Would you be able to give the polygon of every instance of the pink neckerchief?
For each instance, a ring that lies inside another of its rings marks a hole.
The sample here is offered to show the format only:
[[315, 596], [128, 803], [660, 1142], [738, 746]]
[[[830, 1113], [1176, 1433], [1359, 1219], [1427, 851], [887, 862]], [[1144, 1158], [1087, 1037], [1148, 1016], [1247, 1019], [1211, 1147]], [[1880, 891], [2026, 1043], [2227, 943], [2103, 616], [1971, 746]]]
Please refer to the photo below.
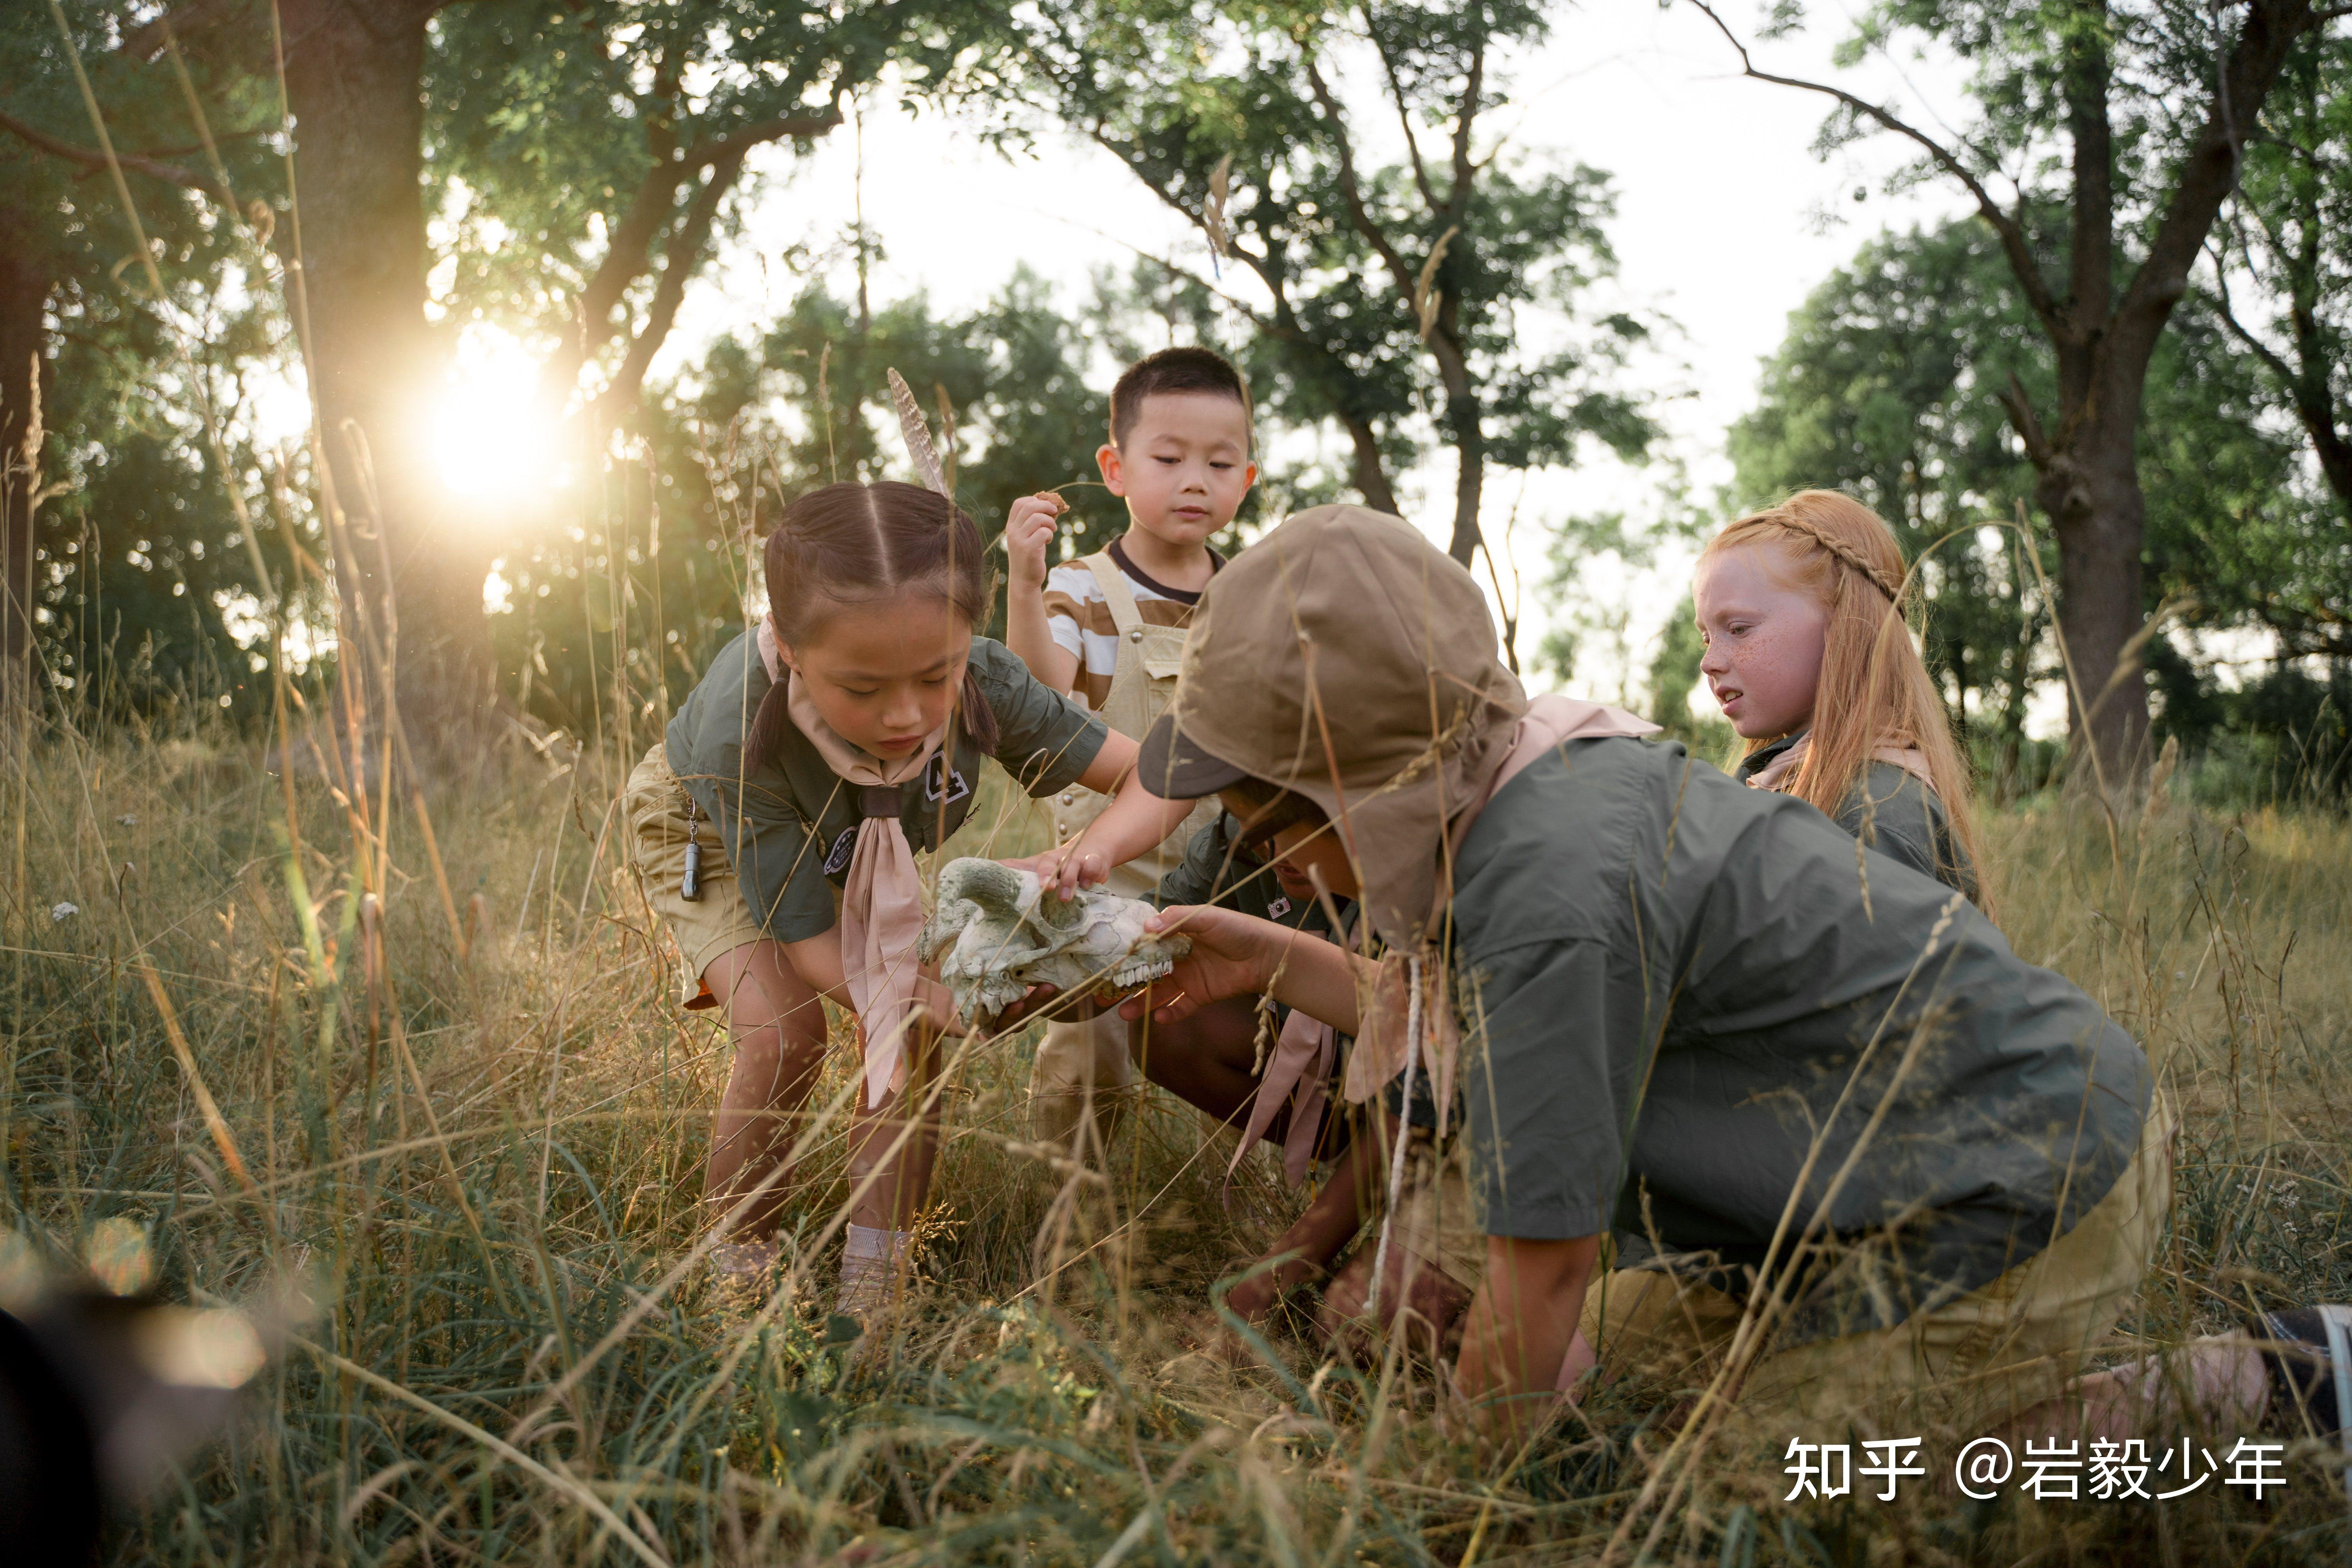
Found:
[[[1309, 1168], [1327, 1095], [1326, 1085], [1337, 1048], [1337, 1030], [1295, 1009], [1288, 1015], [1252, 1104], [1247, 1128], [1228, 1172], [1263, 1138], [1286, 1095], [1290, 1100], [1291, 1116], [1285, 1142], [1285, 1173], [1292, 1187], [1302, 1184]], [[1502, 787], [1545, 753], [1572, 739], [1654, 734], [1660, 726], [1612, 707], [1558, 695], [1533, 698], [1516, 727], [1504, 762], [1473, 802], [1454, 817], [1448, 835], [1449, 851], [1457, 849], [1479, 815]], [[1344, 1093], [1352, 1103], [1367, 1099], [1403, 1069], [1408, 1043], [1402, 1026], [1365, 1031], [1376, 1039], [1385, 1037], [1388, 1050], [1369, 1049], [1362, 1035], [1350, 1055]], [[1435, 1048], [1423, 1047], [1438, 1075], [1437, 1100], [1442, 1121], [1451, 1105], [1459, 1031], [1441, 998], [1424, 998], [1424, 1031], [1434, 1036]], [[1370, 994], [1371, 1009], [1401, 1020], [1409, 1014], [1404, 954], [1385, 954]], [[1428, 984], [1434, 984], [1438, 966], [1429, 966]]]
[[[845, 981], [864, 1034], [866, 1104], [870, 1108], [905, 1084], [904, 1037], [914, 1025], [920, 975], [913, 952], [925, 918], [919, 876], [896, 806], [896, 786], [919, 777], [944, 743], [946, 726], [930, 733], [908, 759], [887, 763], [842, 738], [818, 714], [797, 671], [782, 666], [771, 619], [761, 618], [756, 643], [771, 680], [785, 682], [789, 716], [835, 775], [860, 794], [861, 816], [845, 879], [840, 921]], [[891, 796], [863, 796], [861, 792], [887, 787]]]
[[[1794, 787], [1796, 774], [1810, 749], [1810, 732], [1799, 737], [1769, 763], [1745, 780], [1750, 787], [1783, 792]], [[1872, 759], [1895, 766], [1916, 776], [1925, 785], [1933, 791], [1934, 784], [1924, 752], [1917, 749], [1886, 746], [1874, 749]]]

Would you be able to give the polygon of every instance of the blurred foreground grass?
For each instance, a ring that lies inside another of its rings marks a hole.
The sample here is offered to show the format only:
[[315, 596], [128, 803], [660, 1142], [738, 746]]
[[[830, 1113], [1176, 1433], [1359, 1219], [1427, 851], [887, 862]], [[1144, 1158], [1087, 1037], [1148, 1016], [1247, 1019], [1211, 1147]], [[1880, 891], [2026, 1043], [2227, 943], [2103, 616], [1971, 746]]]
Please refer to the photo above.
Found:
[[[358, 808], [329, 741], [284, 753], [219, 735], [92, 743], [58, 731], [10, 763], [0, 1027], [8, 1265], [76, 1266], [97, 1246], [175, 1299], [236, 1302], [299, 1289], [315, 1310], [254, 1389], [249, 1417], [117, 1534], [117, 1561], [180, 1563], [831, 1561], [1045, 1563], [1599, 1561], [1665, 1447], [1671, 1393], [1616, 1390], [1498, 1474], [1434, 1415], [1427, 1373], [1396, 1356], [1369, 1372], [1328, 1361], [1306, 1333], [1276, 1333], [1257, 1363], [1234, 1370], [1195, 1352], [1213, 1286], [1290, 1213], [1263, 1154], [1220, 1200], [1225, 1150], [1165, 1099], [1148, 1099], [1114, 1147], [1104, 1183], [1026, 1147], [1027, 1038], [988, 1044], [960, 1061], [918, 1299], [883, 1343], [830, 1339], [831, 1256], [815, 1245], [845, 1195], [838, 1127], [814, 1157], [830, 1183], [786, 1221], [810, 1242], [799, 1287], [760, 1309], [717, 1300], [691, 1259], [707, 1118], [727, 1068], [723, 1029], [674, 1005], [667, 951], [623, 867], [611, 805], [625, 754], [503, 742], [423, 792], [449, 890], [445, 903], [407, 789]], [[2252, 1302], [2347, 1299], [2345, 1101], [2352, 1093], [2352, 828], [2322, 816], [2210, 816], [2164, 804], [2110, 826], [2093, 807], [2047, 799], [1996, 817], [1993, 889], [2015, 947], [2081, 982], [2147, 1045], [2189, 1110], [2169, 1247], [2116, 1351], [2226, 1326]], [[2261, 1502], [2216, 1480], [2174, 1503], [1963, 1501], [1917, 1482], [1897, 1501], [1785, 1502], [1781, 1452], [1717, 1450], [1660, 1550], [1693, 1562], [2339, 1561], [2352, 1543], [2336, 1470], [2315, 1444], [2292, 1450], [2287, 1489]], [[985, 810], [998, 853], [1028, 846], [1036, 825], [996, 779]], [[221, 1120], [210, 1127], [139, 966], [152, 965]], [[382, 889], [381, 942], [360, 915], [367, 888]], [[845, 1045], [816, 1103], [847, 1092]]]

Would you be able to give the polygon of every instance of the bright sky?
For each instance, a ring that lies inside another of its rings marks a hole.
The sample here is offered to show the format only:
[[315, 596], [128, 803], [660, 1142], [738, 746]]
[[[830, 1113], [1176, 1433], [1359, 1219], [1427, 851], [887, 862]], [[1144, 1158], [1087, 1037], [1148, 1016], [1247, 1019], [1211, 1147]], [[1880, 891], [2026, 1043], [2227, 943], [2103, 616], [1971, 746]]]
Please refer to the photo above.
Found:
[[[1515, 101], [1490, 120], [1528, 156], [1583, 161], [1615, 175], [1621, 205], [1612, 231], [1622, 273], [1603, 304], [1629, 303], [1671, 319], [1666, 352], [1645, 371], [1700, 499], [1729, 477], [1721, 455], [1724, 428], [1754, 401], [1759, 359], [1779, 345], [1790, 310], [1881, 226], [1935, 221], [1963, 207], [1940, 185], [1890, 200], [1878, 189], [1900, 152], [1884, 138], [1823, 164], [1809, 151], [1828, 100], [1739, 78], [1734, 53], [1696, 7], [1642, 0], [1596, 0], [1580, 10], [1561, 9], [1553, 38], [1540, 53], [1505, 63]], [[862, 125], [865, 216], [887, 253], [872, 279], [877, 300], [924, 290], [945, 310], [982, 300], [1023, 261], [1078, 299], [1092, 268], [1129, 266], [1138, 247], [1206, 270], [1207, 254], [1196, 233], [1106, 154], [1070, 136], [1042, 141], [1031, 157], [1009, 162], [953, 118], [870, 108]], [[689, 364], [714, 334], [749, 327], [779, 312], [802, 283], [776, 259], [791, 245], [825, 246], [847, 229], [859, 195], [859, 139], [845, 128], [801, 161], [780, 150], [747, 235], [697, 282], [656, 377]], [[1615, 508], [1639, 519], [1657, 512], [1663, 474], [1601, 460], [1574, 471], [1539, 474], [1528, 485], [1510, 554], [1526, 581], [1522, 657], [1533, 655], [1551, 607], [1537, 603], [1547, 521]], [[1934, 123], [1963, 103], [1948, 68], [1877, 61], [1837, 74], [1826, 57], [1849, 23], [1833, 0], [1806, 36], [1756, 47], [1759, 68], [1837, 81]], [[1615, 698], [1625, 668], [1646, 668], [1651, 641], [1685, 587], [1686, 554], [1643, 576], [1603, 560], [1588, 565], [1585, 588], [1601, 605], [1627, 607], [1627, 647], [1587, 647], [1573, 684], [1590, 695]], [[1452, 458], [1443, 455], [1401, 486], [1407, 515], [1438, 539], [1450, 524]], [[1402, 150], [1392, 120], [1360, 77], [1342, 88], [1368, 108], [1353, 122], [1383, 160]], [[1516, 476], [1490, 473], [1486, 525], [1493, 537], [1520, 490]], [[1727, 16], [1751, 33], [1759, 9], [1736, 0]], [[1085, 461], [1097, 437], [1073, 431], [1072, 465]]]

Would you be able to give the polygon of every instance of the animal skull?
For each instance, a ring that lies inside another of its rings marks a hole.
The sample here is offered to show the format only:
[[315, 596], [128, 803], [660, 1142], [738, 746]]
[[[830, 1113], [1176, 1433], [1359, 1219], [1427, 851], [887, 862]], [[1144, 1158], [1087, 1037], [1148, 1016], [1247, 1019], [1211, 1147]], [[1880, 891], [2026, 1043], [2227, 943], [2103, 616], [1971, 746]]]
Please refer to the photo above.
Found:
[[1066, 991], [1105, 985], [1129, 987], [1165, 975], [1192, 945], [1183, 934], [1155, 935], [1144, 927], [1156, 910], [1148, 903], [1089, 889], [1073, 899], [1042, 898], [1037, 877], [989, 859], [966, 857], [950, 862], [939, 876], [937, 909], [918, 942], [918, 957], [926, 963], [939, 960], [939, 978], [955, 994], [959, 1014], [966, 1022], [1000, 1012], [1041, 983]]

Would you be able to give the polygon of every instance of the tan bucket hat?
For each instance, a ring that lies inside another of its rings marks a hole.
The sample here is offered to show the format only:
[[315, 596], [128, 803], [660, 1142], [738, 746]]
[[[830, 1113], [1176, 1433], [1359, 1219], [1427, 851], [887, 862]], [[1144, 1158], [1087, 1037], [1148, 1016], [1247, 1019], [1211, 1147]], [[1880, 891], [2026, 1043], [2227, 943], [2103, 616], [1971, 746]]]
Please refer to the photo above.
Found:
[[1444, 903], [1438, 886], [1447, 824], [1504, 763], [1528, 698], [1499, 657], [1492, 620], [1474, 578], [1402, 519], [1354, 505], [1333, 505], [1300, 511], [1234, 557], [1212, 581], [1195, 611], [1174, 704], [1147, 735], [1138, 766], [1147, 788], [1167, 798], [1198, 798], [1251, 775], [1300, 793], [1338, 825], [1375, 930], [1394, 948], [1433, 934]]

